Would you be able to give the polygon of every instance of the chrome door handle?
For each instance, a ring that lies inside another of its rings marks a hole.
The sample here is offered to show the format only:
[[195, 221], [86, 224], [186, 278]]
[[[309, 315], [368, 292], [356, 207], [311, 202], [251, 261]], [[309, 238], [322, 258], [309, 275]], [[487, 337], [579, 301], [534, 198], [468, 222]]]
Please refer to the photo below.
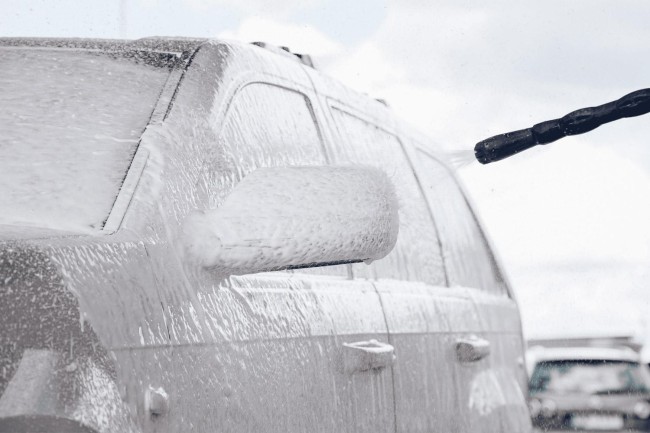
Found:
[[482, 359], [486, 357], [490, 354], [490, 343], [488, 340], [475, 336], [470, 336], [466, 338], [460, 338], [456, 340], [456, 351], [457, 357], [460, 362], [474, 362]]
[[392, 366], [396, 358], [393, 345], [379, 342], [373, 339], [373, 340], [350, 343], [344, 343], [342, 351], [342, 370], [347, 373], [361, 372], [371, 370], [376, 370]]

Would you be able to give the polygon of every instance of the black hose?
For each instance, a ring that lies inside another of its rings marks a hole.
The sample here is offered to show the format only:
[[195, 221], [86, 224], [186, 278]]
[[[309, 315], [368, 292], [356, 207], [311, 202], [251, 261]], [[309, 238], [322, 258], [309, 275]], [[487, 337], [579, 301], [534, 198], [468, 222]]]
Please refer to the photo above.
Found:
[[474, 149], [477, 160], [483, 164], [485, 164], [506, 158], [536, 145], [550, 143], [567, 136], [580, 134], [588, 132], [604, 124], [623, 118], [638, 116], [650, 112], [650, 89], [642, 89], [626, 95], [619, 99], [599, 106], [580, 109], [572, 112], [560, 118], [539, 123], [530, 128], [511, 132], [491, 137], [476, 144]]

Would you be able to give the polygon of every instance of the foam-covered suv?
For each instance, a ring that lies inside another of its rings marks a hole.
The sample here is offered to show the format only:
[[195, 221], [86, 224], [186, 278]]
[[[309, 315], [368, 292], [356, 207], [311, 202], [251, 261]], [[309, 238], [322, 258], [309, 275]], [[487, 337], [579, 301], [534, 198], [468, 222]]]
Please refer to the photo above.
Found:
[[0, 431], [167, 432], [524, 432], [529, 431], [522, 335], [518, 307], [459, 183], [432, 142], [403, 125], [384, 104], [355, 92], [309, 66], [307, 57], [268, 47], [220, 41], [148, 39], [134, 41], [2, 39], [0, 49]]

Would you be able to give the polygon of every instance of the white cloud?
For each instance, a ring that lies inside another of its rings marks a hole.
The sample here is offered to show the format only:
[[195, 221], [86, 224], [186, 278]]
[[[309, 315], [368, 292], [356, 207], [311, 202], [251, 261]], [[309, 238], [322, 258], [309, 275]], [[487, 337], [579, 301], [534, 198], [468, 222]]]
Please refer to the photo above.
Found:
[[[633, 0], [614, 3], [602, 0], [567, 2], [556, 0], [548, 2], [498, 0], [494, 2], [478, 4], [469, 0], [453, 1], [391, 1], [386, 20], [370, 42], [379, 47], [390, 64], [400, 65], [404, 71], [399, 83], [403, 88], [426, 89], [445, 94], [446, 98], [437, 98], [428, 104], [433, 113], [446, 113], [442, 120], [432, 117], [418, 122], [419, 127], [442, 136], [436, 138], [466, 146], [488, 136], [514, 129], [527, 127], [538, 121], [560, 116], [580, 107], [606, 102], [638, 88], [646, 87], [650, 65], [642, 43], [650, 37], [650, 27], [646, 25], [650, 10], [650, 3]], [[402, 112], [403, 118], [418, 119], [409, 112]]]
[[338, 79], [357, 91], [369, 93], [374, 97], [391, 88], [404, 79], [405, 73], [403, 66], [391, 61], [387, 58], [383, 49], [374, 42], [365, 42], [356, 47], [349, 47], [339, 53], [336, 59], [331, 60], [323, 65], [325, 72]]

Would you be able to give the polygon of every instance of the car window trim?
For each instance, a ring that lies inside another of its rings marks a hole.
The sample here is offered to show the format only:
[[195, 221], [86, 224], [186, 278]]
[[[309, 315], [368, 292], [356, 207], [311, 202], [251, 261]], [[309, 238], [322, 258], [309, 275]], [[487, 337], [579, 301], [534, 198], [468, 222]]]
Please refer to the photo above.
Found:
[[141, 146], [142, 137], [150, 126], [160, 125], [166, 117], [185, 71], [185, 68], [176, 68], [171, 70], [167, 78], [150, 116], [149, 120], [143, 131], [138, 141], [136, 150], [133, 158], [109, 213], [99, 234], [104, 235], [111, 235], [118, 231], [123, 221], [149, 157], [149, 151], [145, 149]]
[[[403, 139], [400, 135], [396, 125], [390, 125], [395, 128], [388, 128], [380, 125], [378, 120], [363, 113], [337, 100], [326, 97], [328, 110], [333, 122], [334, 127], [338, 134], [339, 139], [343, 139], [341, 136], [343, 132], [341, 125], [334, 114], [335, 109], [349, 116], [355, 117], [373, 127], [394, 138], [398, 144], [405, 158], [417, 185], [418, 190], [427, 210], [432, 222], [437, 241], [437, 246], [441, 256], [445, 286], [449, 286], [448, 270], [444, 255], [442, 252], [442, 245], [437, 224], [431, 210], [423, 188], [414, 165], [411, 159], [409, 151], [407, 148], [411, 143]], [[352, 268], [352, 274], [355, 279], [354, 270]]]
[[[473, 219], [481, 235], [483, 243], [488, 247], [491, 263], [498, 275], [504, 288], [505, 294], [511, 299], [516, 300], [510, 281], [507, 275], [500, 264], [502, 262], [498, 254], [495, 249], [492, 241], [485, 231], [483, 222], [476, 213], [470, 199], [468, 197], [468, 193], [463, 183], [460, 182], [456, 172], [449, 167], [442, 159], [432, 154], [430, 150], [418, 143], [413, 143], [413, 148], [415, 152], [419, 152], [432, 159], [445, 168], [461, 192], [464, 200], [467, 205]], [[490, 292], [481, 288], [475, 288], [488, 293]], [[427, 203], [429, 207], [428, 200], [425, 193], [425, 199]]]

